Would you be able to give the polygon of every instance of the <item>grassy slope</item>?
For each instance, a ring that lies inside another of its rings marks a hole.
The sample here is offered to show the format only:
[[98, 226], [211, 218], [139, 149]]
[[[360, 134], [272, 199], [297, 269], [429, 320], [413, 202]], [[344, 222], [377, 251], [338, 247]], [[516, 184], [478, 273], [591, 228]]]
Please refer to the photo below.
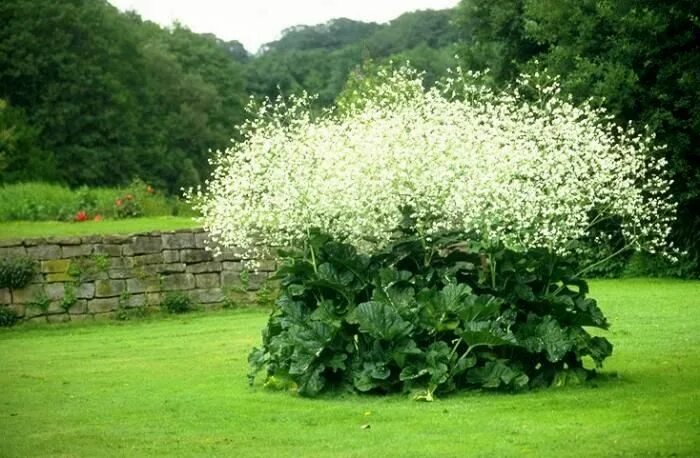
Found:
[[71, 222], [41, 221], [30, 221], [0, 222], [0, 239], [15, 239], [41, 237], [107, 234], [119, 234], [145, 232], [157, 230], [164, 231], [195, 227], [199, 225], [190, 217], [179, 217], [161, 216], [159, 217], [146, 217], [115, 220], [105, 220], [97, 222], [89, 221], [79, 223]]
[[350, 396], [310, 400], [246, 385], [246, 353], [257, 342], [266, 314], [253, 311], [116, 324], [18, 328], [0, 331], [0, 456], [60, 455], [67, 456], [201, 455], [206, 456], [534, 456], [697, 455], [700, 443], [700, 282], [653, 280], [593, 281], [592, 290], [614, 325], [608, 335], [615, 345], [615, 353], [604, 369], [608, 376], [591, 386], [554, 389], [515, 395], [484, 393], [467, 393], [427, 404], [409, 401], [404, 397]]

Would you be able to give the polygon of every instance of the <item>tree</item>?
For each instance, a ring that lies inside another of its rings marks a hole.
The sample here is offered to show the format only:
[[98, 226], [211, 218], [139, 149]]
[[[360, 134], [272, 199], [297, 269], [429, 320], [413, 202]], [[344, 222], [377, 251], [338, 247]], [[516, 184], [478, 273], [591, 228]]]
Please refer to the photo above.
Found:
[[[71, 0], [65, 2], [10, 0], [0, 3], [0, 97], [25, 113], [27, 124], [33, 129], [37, 146], [55, 157], [56, 174], [34, 170], [28, 177], [37, 179], [50, 177], [71, 185], [123, 185], [138, 175], [175, 193], [180, 187], [196, 184], [208, 171], [207, 150], [226, 147], [234, 131], [233, 126], [242, 120], [244, 94], [241, 65], [232, 58], [232, 45], [210, 36], [198, 35], [177, 24], [168, 30], [142, 19], [133, 12], [121, 13], [105, 1]], [[19, 161], [8, 162], [5, 176], [13, 180], [23, 176]]]
[[700, 153], [696, 147], [700, 142], [700, 113], [696, 108], [700, 103], [700, 3], [688, 0], [678, 0], [669, 2], [618, 0], [585, 1], [521, 0], [463, 0], [457, 12], [462, 29], [472, 38], [465, 40], [466, 47], [474, 46], [476, 50], [493, 49], [504, 56], [496, 65], [496, 81], [502, 85], [521, 69], [532, 73], [543, 68], [561, 76], [562, 89], [579, 101], [592, 98], [608, 109], [620, 123], [634, 122], [638, 129], [648, 128], [656, 133], [658, 144], [667, 145], [665, 152], [675, 182], [674, 191], [679, 203], [679, 221], [674, 230], [675, 242], [688, 249], [696, 269], [700, 269], [700, 240], [696, 237], [700, 227]]
[[52, 179], [55, 168], [52, 155], [41, 150], [38, 145], [38, 133], [36, 129], [29, 125], [23, 110], [11, 107], [5, 100], [0, 99], [0, 183], [23, 180], [42, 179]]
[[326, 23], [313, 26], [297, 26], [286, 30], [281, 39], [265, 45], [261, 53], [248, 63], [246, 83], [249, 93], [274, 99], [280, 92], [284, 95], [304, 91], [318, 95], [316, 105], [330, 106], [341, 92], [352, 70], [370, 60], [385, 63], [389, 61], [403, 62], [410, 60], [414, 66], [426, 72], [429, 84], [444, 74], [447, 68], [454, 65], [455, 43], [457, 39], [457, 30], [452, 23], [453, 10], [428, 10], [407, 13], [386, 24], [363, 23], [346, 19], [335, 19]]

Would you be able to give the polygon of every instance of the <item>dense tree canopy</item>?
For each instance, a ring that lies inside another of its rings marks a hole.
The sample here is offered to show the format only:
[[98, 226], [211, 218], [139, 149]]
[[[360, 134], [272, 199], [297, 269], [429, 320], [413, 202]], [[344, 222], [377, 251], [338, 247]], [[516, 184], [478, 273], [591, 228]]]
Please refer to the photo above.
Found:
[[[8, 161], [2, 181], [49, 178], [72, 184], [121, 184], [138, 175], [173, 191], [182, 186], [195, 184], [206, 170], [207, 149], [226, 146], [233, 131], [233, 125], [241, 120], [244, 95], [241, 66], [230, 57], [232, 51], [213, 38], [195, 34], [178, 25], [166, 31], [153, 23], [143, 22], [136, 14], [123, 14], [103, 1], [72, 0], [67, 2], [11, 0], [0, 3], [0, 97], [26, 114], [27, 122], [36, 132], [36, 147], [47, 152], [45, 158]], [[15, 122], [24, 122], [14, 115]]]
[[335, 19], [321, 25], [293, 27], [284, 31], [282, 38], [264, 46], [260, 55], [251, 61], [248, 67], [247, 82], [248, 90], [253, 94], [274, 98], [280, 91], [284, 94], [303, 90], [318, 95], [318, 103], [325, 106], [332, 104], [344, 86], [350, 72], [363, 62], [371, 60], [381, 62], [410, 60], [415, 67], [427, 72], [426, 82], [430, 83], [443, 74], [448, 67], [454, 64], [455, 44], [457, 40], [457, 30], [452, 23], [453, 10], [428, 10], [406, 13], [386, 24], [364, 23], [347, 19]]
[[196, 34], [177, 23], [166, 29], [143, 19], [133, 12], [121, 13], [105, 1], [69, 0], [62, 2], [47, 0], [6, 0], [0, 6], [0, 99], [4, 99], [0, 120], [3, 147], [0, 157], [0, 182], [34, 179], [58, 181], [73, 185], [110, 185], [126, 183], [137, 175], [172, 192], [200, 182], [208, 172], [209, 150], [225, 147], [235, 133], [234, 126], [243, 120], [245, 99], [250, 95], [271, 97], [303, 91], [318, 94], [319, 105], [331, 105], [342, 90], [352, 69], [368, 59], [410, 59], [428, 72], [431, 81], [447, 68], [455, 36], [450, 20], [451, 11], [431, 11], [408, 13], [385, 25], [340, 18], [315, 26], [298, 26], [285, 30], [281, 39], [267, 44], [259, 55], [251, 56], [238, 41], [224, 41], [211, 34]]
[[609, 110], [621, 124], [632, 121], [639, 130], [647, 127], [656, 133], [658, 145], [668, 145], [664, 153], [669, 162], [675, 181], [674, 192], [679, 200], [679, 223], [675, 229], [676, 241], [689, 250], [689, 259], [700, 267], [700, 246], [697, 235], [700, 230], [700, 126], [700, 31], [700, 3], [692, 0], [680, 0], [661, 2], [650, 0], [604, 0], [598, 1], [554, 0], [463, 0], [458, 8], [456, 19], [464, 33], [463, 51], [467, 67], [491, 67], [496, 84], [505, 84], [520, 71], [534, 72], [546, 68], [552, 73], [560, 76], [563, 89], [578, 101], [592, 98]]

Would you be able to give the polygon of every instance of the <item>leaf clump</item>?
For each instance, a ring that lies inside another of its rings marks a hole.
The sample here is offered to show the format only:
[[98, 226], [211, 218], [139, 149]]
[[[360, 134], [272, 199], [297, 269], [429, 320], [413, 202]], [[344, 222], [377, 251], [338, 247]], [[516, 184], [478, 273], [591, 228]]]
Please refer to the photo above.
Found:
[[531, 250], [525, 253], [474, 242], [465, 245], [449, 234], [427, 240], [413, 234], [404, 234], [384, 249], [368, 255], [357, 251], [349, 244], [338, 242], [318, 232], [313, 232], [304, 248], [282, 252], [284, 261], [276, 275], [282, 290], [263, 333], [263, 344], [249, 355], [251, 385], [260, 371], [264, 371], [267, 386], [293, 387], [302, 396], [316, 396], [323, 392], [343, 390], [362, 393], [411, 392], [415, 399], [432, 400], [436, 396], [467, 388], [519, 391], [537, 387], [580, 383], [591, 377], [613, 350], [606, 338], [591, 336], [584, 327], [608, 328], [608, 323], [594, 300], [587, 297], [588, 289], [584, 280], [575, 277], [573, 263], [544, 250]]

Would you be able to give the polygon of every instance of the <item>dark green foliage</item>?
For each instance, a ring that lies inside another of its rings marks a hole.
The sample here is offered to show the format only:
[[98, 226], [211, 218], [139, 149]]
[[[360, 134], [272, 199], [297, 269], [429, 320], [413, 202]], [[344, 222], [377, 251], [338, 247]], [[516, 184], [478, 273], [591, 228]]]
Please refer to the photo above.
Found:
[[451, 65], [457, 29], [451, 25], [452, 10], [409, 12], [384, 25], [338, 18], [321, 25], [291, 27], [280, 40], [267, 44], [259, 54], [251, 57], [238, 41], [226, 42], [210, 34], [196, 34], [177, 23], [167, 30], [132, 13], [122, 13], [105, 1], [72, 0], [61, 2], [46, 0], [6, 0], [0, 4], [0, 184], [42, 180], [76, 186], [123, 186], [137, 175], [170, 194], [200, 183], [209, 172], [209, 151], [226, 147], [237, 132], [233, 127], [243, 121], [246, 95], [277, 97], [305, 90], [318, 95], [318, 105], [330, 106], [342, 90], [351, 71], [364, 61], [409, 60], [426, 73], [426, 81], [433, 82]]
[[664, 274], [681, 272], [689, 276], [700, 276], [700, 239], [697, 235], [700, 227], [700, 154], [697, 146], [700, 142], [700, 73], [700, 3], [692, 0], [660, 1], [604, 0], [595, 2], [571, 0], [462, 0], [456, 14], [462, 36], [464, 64], [470, 69], [490, 67], [494, 82], [499, 85], [506, 84], [522, 71], [533, 73], [544, 68], [561, 77], [562, 90], [579, 102], [590, 98], [602, 105], [621, 123], [634, 122], [640, 131], [647, 127], [656, 134], [657, 145], [668, 145], [663, 152], [675, 181], [672, 191], [679, 203], [678, 221], [673, 229], [672, 238], [676, 246], [689, 253], [681, 258], [681, 267], [669, 268], [657, 260], [647, 265], [651, 273]]
[[0, 182], [12, 182], [23, 179], [50, 179], [72, 185], [123, 185], [136, 176], [147, 177], [151, 184], [172, 193], [184, 186], [196, 185], [208, 170], [208, 150], [227, 146], [235, 124], [242, 120], [243, 83], [241, 66], [232, 56], [236, 51], [234, 43], [226, 44], [210, 36], [198, 35], [178, 25], [166, 30], [133, 14], [120, 12], [105, 1], [74, 0], [62, 2], [43, 0], [6, 0], [0, 4], [0, 97], [12, 105], [12, 112], [0, 113], [0, 133], [7, 126], [19, 126], [4, 155], [6, 166], [0, 177]]
[[434, 395], [465, 388], [488, 388], [514, 390], [585, 381], [613, 350], [607, 339], [591, 336], [583, 327], [608, 328], [608, 323], [594, 300], [587, 297], [587, 282], [573, 276], [575, 264], [542, 251], [518, 253], [499, 247], [487, 247], [475, 242], [466, 244], [447, 236], [428, 242], [406, 234], [387, 249], [369, 256], [358, 254], [353, 247], [315, 233], [303, 250], [280, 253], [285, 260], [276, 274], [282, 289], [263, 335], [263, 345], [250, 353], [251, 384], [257, 372], [265, 369], [269, 385], [285, 385], [291, 380], [303, 396], [314, 396], [325, 390], [344, 389], [361, 392], [413, 392], [417, 398], [431, 400]]
[[445, 74], [447, 68], [453, 66], [458, 29], [452, 26], [452, 10], [428, 10], [406, 13], [386, 24], [363, 23], [345, 19], [337, 19], [316, 26], [299, 26], [286, 30], [280, 40], [265, 45], [261, 53], [248, 63], [246, 83], [249, 93], [274, 98], [280, 93], [287, 95], [304, 90], [312, 94], [318, 94], [318, 105], [331, 106], [344, 87], [350, 73], [364, 62], [375, 61], [384, 64], [391, 60], [397, 63], [404, 63], [409, 59], [417, 69], [426, 72], [426, 82], [431, 83]]
[[32, 259], [28, 257], [8, 257], [0, 260], [0, 288], [6, 288], [19, 289], [24, 287], [29, 283], [36, 272], [36, 262]]
[[164, 298], [161, 303], [161, 308], [162, 308], [169, 313], [174, 314], [186, 313], [187, 312], [193, 310], [194, 306], [192, 299], [184, 293], [168, 293]]
[[13, 326], [20, 321], [20, 317], [14, 310], [7, 307], [0, 303], [0, 327], [9, 327]]
[[263, 51], [300, 51], [314, 49], [334, 50], [366, 39], [382, 27], [375, 23], [366, 23], [345, 18], [336, 18], [323, 24], [313, 25], [298, 25], [283, 30], [281, 39], [263, 45]]
[[50, 179], [55, 178], [55, 164], [52, 155], [42, 150], [39, 146], [39, 131], [30, 125], [26, 115], [23, 110], [10, 106], [8, 102], [0, 98], [0, 177], [9, 181], [14, 181], [32, 179]]

